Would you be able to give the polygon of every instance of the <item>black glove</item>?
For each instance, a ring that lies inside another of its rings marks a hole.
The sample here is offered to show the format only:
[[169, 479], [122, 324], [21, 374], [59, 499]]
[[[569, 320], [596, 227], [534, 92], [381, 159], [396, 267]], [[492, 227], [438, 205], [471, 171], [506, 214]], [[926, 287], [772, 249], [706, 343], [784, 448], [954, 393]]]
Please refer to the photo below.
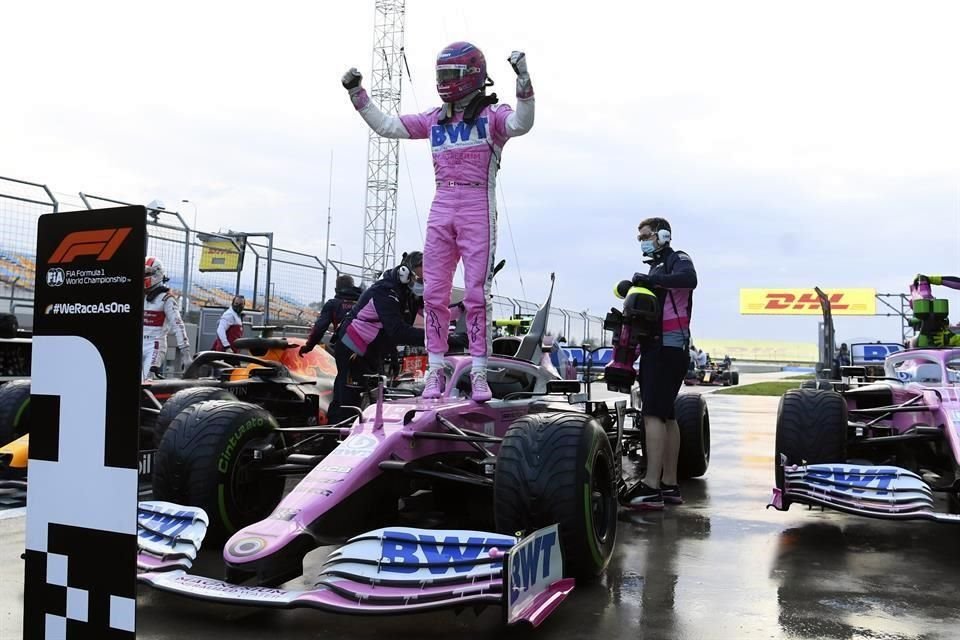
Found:
[[652, 283], [649, 275], [637, 272], [633, 275], [632, 282], [633, 286], [640, 286], [649, 288]]
[[305, 355], [313, 350], [314, 346], [309, 344], [305, 344], [300, 347], [299, 352], [299, 357], [304, 357]]
[[525, 57], [525, 53], [521, 51], [513, 51], [509, 57], [508, 60], [517, 75], [526, 74], [527, 70]]
[[350, 90], [361, 85], [362, 75], [357, 70], [356, 68], [352, 68], [346, 72], [342, 78], [342, 83], [345, 89]]
[[464, 333], [454, 333], [449, 336], [448, 341], [448, 349], [452, 352], [465, 350], [469, 345], [469, 341], [467, 335]]

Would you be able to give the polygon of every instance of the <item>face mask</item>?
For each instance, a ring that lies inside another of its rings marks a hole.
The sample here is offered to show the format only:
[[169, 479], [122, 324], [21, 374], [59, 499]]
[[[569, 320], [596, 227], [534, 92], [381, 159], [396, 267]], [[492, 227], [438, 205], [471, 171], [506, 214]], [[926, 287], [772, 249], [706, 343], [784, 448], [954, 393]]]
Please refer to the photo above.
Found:
[[654, 240], [650, 239], [651, 240], [641, 240], [640, 244], [643, 255], [648, 256], [652, 256], [656, 251], [656, 244]]
[[418, 297], [423, 297], [424, 287], [423, 283], [417, 282], [411, 285], [411, 290], [414, 295]]

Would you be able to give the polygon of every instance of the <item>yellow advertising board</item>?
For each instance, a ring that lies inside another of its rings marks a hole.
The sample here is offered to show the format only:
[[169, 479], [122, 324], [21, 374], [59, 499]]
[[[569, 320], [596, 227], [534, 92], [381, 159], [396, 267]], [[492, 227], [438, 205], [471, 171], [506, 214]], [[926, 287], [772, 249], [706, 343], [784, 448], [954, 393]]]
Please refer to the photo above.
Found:
[[[210, 236], [201, 236], [202, 244], [201, 255], [198, 268], [202, 272], [236, 272], [242, 270], [243, 260], [243, 253], [238, 251], [236, 245], [229, 240]], [[243, 238], [237, 238], [235, 243], [244, 248]]]
[[[816, 292], [812, 289], [776, 288], [778, 289], [740, 289], [740, 314], [747, 315], [822, 315], [821, 305]], [[832, 315], [867, 316], [876, 314], [876, 290], [869, 288], [845, 288], [841, 289], [824, 290], [831, 304]]]
[[740, 361], [779, 362], [798, 363], [815, 363], [818, 359], [817, 343], [810, 343], [779, 341], [749, 340], [725, 340], [695, 339], [695, 346], [710, 355], [712, 360], [719, 361], [727, 355]]

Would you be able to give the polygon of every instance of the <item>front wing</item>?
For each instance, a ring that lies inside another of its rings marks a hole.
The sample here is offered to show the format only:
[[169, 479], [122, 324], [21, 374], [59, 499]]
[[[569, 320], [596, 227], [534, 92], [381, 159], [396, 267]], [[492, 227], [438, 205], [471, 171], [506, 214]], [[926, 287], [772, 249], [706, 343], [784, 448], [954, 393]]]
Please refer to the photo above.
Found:
[[278, 608], [312, 608], [339, 613], [373, 615], [390, 615], [503, 604], [507, 624], [525, 622], [537, 627], [573, 589], [573, 580], [563, 578], [563, 563], [557, 524], [543, 528], [522, 539], [487, 532], [389, 527], [358, 535], [328, 556], [312, 589], [294, 590], [270, 587], [238, 585], [187, 573], [196, 557], [208, 522], [203, 510], [166, 503], [141, 503], [138, 518], [138, 580], [155, 588], [193, 598], [228, 604]]
[[855, 515], [894, 520], [924, 520], [960, 524], [960, 515], [935, 512], [933, 492], [920, 476], [906, 469], [890, 466], [869, 466], [835, 463], [800, 466], [783, 464], [784, 487], [774, 487], [772, 500], [767, 506], [786, 511], [792, 503], [819, 506]]

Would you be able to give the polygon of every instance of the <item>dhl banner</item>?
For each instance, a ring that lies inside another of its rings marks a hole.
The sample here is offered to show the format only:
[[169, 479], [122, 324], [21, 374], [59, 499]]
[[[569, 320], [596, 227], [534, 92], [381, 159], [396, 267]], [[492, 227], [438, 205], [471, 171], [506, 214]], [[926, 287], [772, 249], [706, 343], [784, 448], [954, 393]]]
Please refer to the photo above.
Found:
[[240, 237], [235, 238], [236, 245], [229, 240], [213, 236], [199, 235], [200, 239], [203, 243], [199, 265], [199, 272], [237, 272], [242, 270], [244, 253], [237, 250], [237, 245], [244, 249], [245, 245], [244, 238]]
[[[822, 315], [819, 298], [813, 289], [740, 289], [740, 314], [745, 315]], [[870, 316], [876, 314], [876, 290], [868, 288], [843, 289], [824, 290], [830, 300], [832, 315]]]

